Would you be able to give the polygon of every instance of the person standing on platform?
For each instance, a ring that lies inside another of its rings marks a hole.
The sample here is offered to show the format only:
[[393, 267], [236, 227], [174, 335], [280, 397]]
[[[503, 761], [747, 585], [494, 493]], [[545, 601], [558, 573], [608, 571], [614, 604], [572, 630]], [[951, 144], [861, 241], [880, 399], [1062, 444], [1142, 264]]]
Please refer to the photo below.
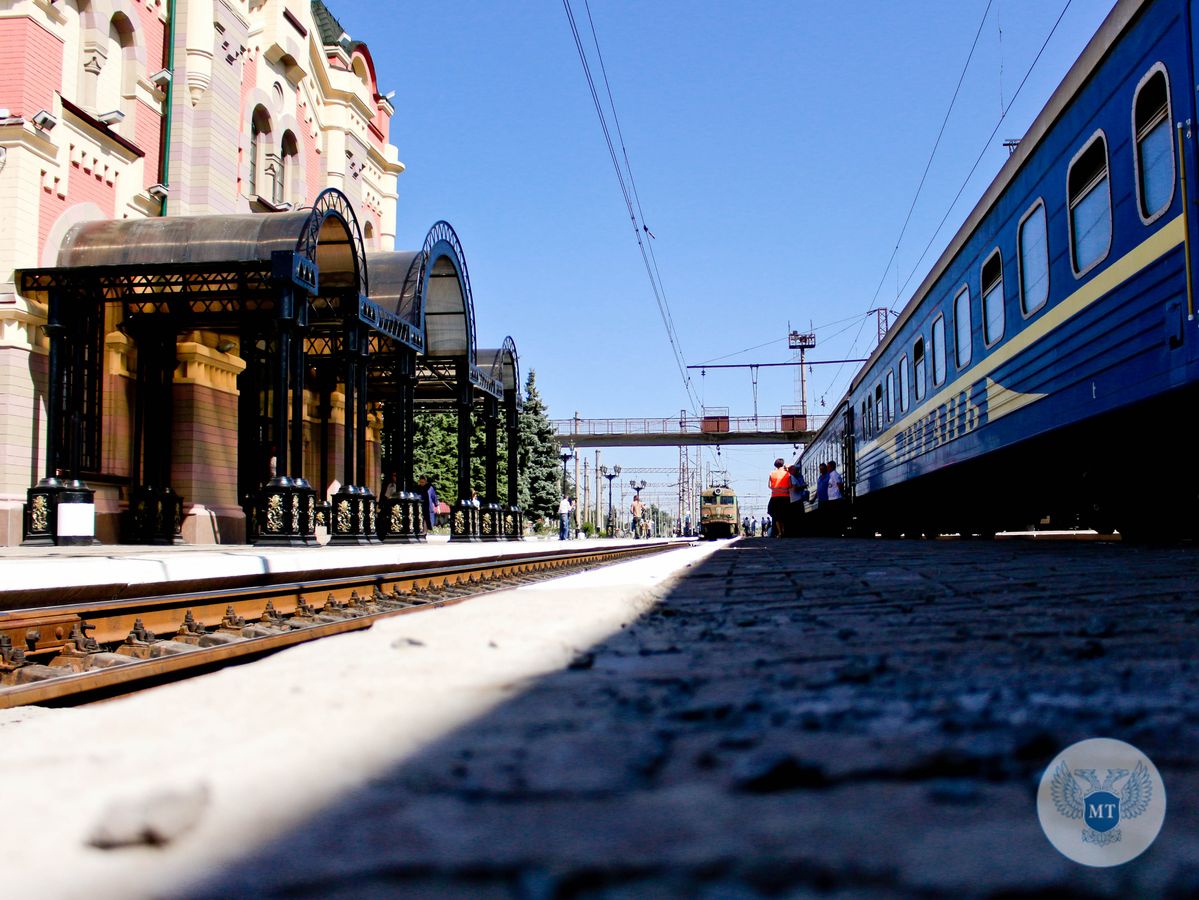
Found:
[[633, 537], [637, 538], [640, 532], [643, 507], [639, 494], [636, 494], [630, 506], [631, 520], [630, 529]]
[[787, 531], [790, 537], [797, 537], [802, 533], [803, 517], [805, 510], [805, 504], [809, 496], [809, 491], [798, 460], [789, 467], [790, 479], [789, 503]]
[[845, 524], [845, 502], [843, 490], [844, 484], [841, 476], [836, 468], [837, 464], [835, 460], [828, 462], [828, 497], [829, 515], [828, 520], [831, 531], [834, 535], [839, 536], [843, 535]]
[[561, 500], [558, 509], [560, 520], [559, 539], [563, 541], [568, 539], [572, 506], [570, 499], [564, 496]]
[[783, 537], [785, 528], [784, 523], [789, 505], [790, 475], [782, 458], [777, 458], [774, 463], [775, 469], [769, 474], [768, 481], [771, 492], [771, 497], [768, 504], [768, 511], [773, 523], [772, 532], [774, 537], [779, 538]]
[[427, 528], [431, 529], [436, 523], [437, 508], [439, 501], [435, 488], [426, 475], [421, 475], [418, 479], [416, 493], [421, 497], [426, 518]]

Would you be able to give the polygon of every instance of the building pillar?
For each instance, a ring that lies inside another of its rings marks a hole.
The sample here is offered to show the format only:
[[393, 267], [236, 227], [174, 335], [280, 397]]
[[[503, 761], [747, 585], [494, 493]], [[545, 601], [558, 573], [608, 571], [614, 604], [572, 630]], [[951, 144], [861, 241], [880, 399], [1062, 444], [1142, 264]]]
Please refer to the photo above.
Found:
[[[48, 373], [47, 441], [45, 460], [46, 475], [33, 487], [28, 490], [23, 523], [24, 545], [75, 545], [95, 543], [95, 515], [94, 492], [79, 477], [78, 439], [71, 457], [74, 466], [65, 478], [62, 470], [68, 455], [64, 452], [66, 408], [76, 398], [83, 401], [77, 389], [66, 396], [64, 377], [69, 366], [79, 366], [84, 339], [79, 322], [93, 318], [81, 314], [72, 320], [78, 324], [72, 329], [64, 317], [64, 288], [53, 287], [49, 290], [47, 323], [44, 327], [50, 342]], [[81, 429], [79, 414], [76, 410], [71, 421]], [[76, 352], [67, 356], [69, 336]], [[92, 299], [84, 295], [81, 299], [86, 303]], [[70, 379], [77, 386], [80, 377]]]
[[131, 446], [131, 485], [128, 508], [125, 515], [122, 539], [126, 543], [164, 545], [182, 542], [182, 499], [171, 487], [172, 474], [174, 401], [173, 388], [176, 363], [176, 331], [171, 320], [160, 315], [129, 323], [128, 328], [137, 348], [134, 424]]
[[523, 512], [519, 505], [519, 467], [520, 445], [520, 425], [517, 398], [517, 389], [505, 390], [504, 406], [508, 454], [507, 465], [507, 506], [504, 512], [504, 535], [507, 540], [524, 540]]
[[424, 517], [419, 496], [413, 492], [414, 483], [412, 470], [415, 390], [415, 351], [402, 346], [393, 352], [396, 398], [385, 405], [384, 416], [385, 443], [389, 451], [385, 474], [396, 474], [397, 493], [395, 497], [379, 497], [380, 515], [379, 535], [384, 541], [401, 542], [415, 542], [425, 537]]
[[451, 541], [475, 541], [479, 538], [478, 517], [479, 508], [475, 507], [471, 499], [470, 471], [471, 455], [471, 439], [473, 435], [473, 386], [470, 382], [469, 361], [465, 355], [455, 363], [456, 381], [456, 406], [458, 422], [457, 435], [457, 499], [451, 515]]
[[[329, 529], [331, 545], [358, 545], [370, 543], [374, 532], [374, 495], [365, 487], [356, 483], [358, 479], [365, 477], [365, 351], [363, 344], [367, 338], [356, 318], [345, 320], [343, 342], [345, 399], [343, 437], [343, 483], [340, 490], [333, 495]], [[362, 471], [356, 472], [356, 462]]]
[[[307, 494], [287, 473], [289, 469], [289, 389], [295, 363], [293, 356], [293, 337], [296, 326], [296, 305], [298, 299], [306, 305], [306, 298], [299, 296], [292, 282], [279, 280], [276, 287], [276, 346], [273, 360], [272, 423], [272, 444], [270, 450], [275, 459], [275, 473], [259, 494], [256, 545], [301, 546], [306, 543], [302, 525], [302, 506], [307, 509]], [[302, 408], [297, 424], [302, 426]]]
[[482, 539], [490, 541], [503, 539], [504, 535], [502, 509], [498, 501], [498, 444], [499, 402], [494, 396], [487, 395], [484, 401], [485, 452], [485, 490], [480, 511], [480, 530]]

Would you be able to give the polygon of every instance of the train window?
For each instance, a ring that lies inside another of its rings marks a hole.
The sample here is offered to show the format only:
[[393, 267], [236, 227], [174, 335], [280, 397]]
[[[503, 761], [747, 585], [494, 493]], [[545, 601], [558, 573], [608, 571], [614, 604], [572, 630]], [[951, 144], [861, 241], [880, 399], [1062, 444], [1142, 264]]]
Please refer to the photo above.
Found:
[[933, 376], [933, 385], [940, 385], [945, 379], [946, 372], [945, 327], [944, 315], [937, 317], [932, 326], [931, 338]]
[[867, 402], [863, 399], [861, 406], [861, 422], [863, 439], [868, 439], [871, 435], [871, 420], [867, 413]]
[[1018, 231], [1018, 268], [1022, 312], [1026, 317], [1041, 308], [1047, 302], [1049, 285], [1049, 261], [1047, 243], [1046, 213], [1044, 203], [1039, 199], [1022, 219]]
[[1148, 224], [1164, 213], [1172, 200], [1175, 180], [1168, 85], [1165, 68], [1159, 63], [1147, 74], [1138, 87], [1133, 106], [1133, 127], [1137, 172], [1137, 190], [1141, 217]]
[[886, 376], [885, 383], [886, 412], [887, 422], [893, 421], [895, 412], [894, 403], [894, 375], [892, 371], [888, 371]]
[[884, 427], [883, 406], [883, 389], [881, 383], [875, 388], [875, 427], [877, 431], [882, 431]]
[[926, 390], [925, 356], [924, 341], [922, 337], [914, 343], [913, 352], [914, 386], [917, 400], [923, 400]]
[[1005, 323], [1002, 260], [1000, 252], [997, 248], [983, 265], [981, 274], [984, 342], [988, 347], [1000, 340], [1003, 336]]
[[906, 354], [901, 357], [899, 365], [899, 403], [901, 412], [906, 412], [910, 404], [909, 377], [908, 372], [908, 359]]
[[955, 353], [957, 365], [960, 369], [970, 363], [972, 352], [972, 330], [969, 287], [964, 285], [955, 298], [954, 305], [955, 345]]
[[1099, 130], [1073, 160], [1068, 171], [1069, 228], [1072, 252], [1072, 263], [1076, 277], [1081, 277], [1106, 257], [1110, 249], [1112, 234], [1110, 186], [1106, 141], [1103, 132]]

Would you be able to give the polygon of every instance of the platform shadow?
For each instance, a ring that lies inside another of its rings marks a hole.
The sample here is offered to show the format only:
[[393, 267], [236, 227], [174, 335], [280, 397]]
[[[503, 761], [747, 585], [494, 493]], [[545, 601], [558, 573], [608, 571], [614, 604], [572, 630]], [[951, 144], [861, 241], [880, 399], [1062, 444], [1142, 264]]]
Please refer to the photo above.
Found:
[[992, 896], [1009, 892], [1183, 894], [1197, 877], [1195, 790], [1171, 790], [1173, 829], [1135, 866], [1082, 870], [1051, 849], [1036, 820], [1034, 789], [1048, 760], [1077, 739], [1102, 735], [1134, 742], [1177, 787], [1199, 787], [1192, 748], [1199, 733], [1199, 703], [1185, 687], [1199, 638], [1196, 551], [1037, 545], [758, 540], [735, 543], [699, 563], [649, 614], [491, 712], [439, 741], [182, 896], [447, 897], [890, 895]]

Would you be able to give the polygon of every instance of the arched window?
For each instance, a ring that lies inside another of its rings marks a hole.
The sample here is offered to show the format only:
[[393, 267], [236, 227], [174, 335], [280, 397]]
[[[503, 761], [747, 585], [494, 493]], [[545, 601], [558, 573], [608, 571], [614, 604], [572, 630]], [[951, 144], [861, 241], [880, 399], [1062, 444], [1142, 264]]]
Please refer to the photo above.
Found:
[[269, 149], [271, 127], [270, 116], [262, 105], [256, 107], [253, 113], [250, 128], [250, 132], [248, 193], [252, 196], [271, 196], [273, 191], [267, 190], [267, 156]]
[[945, 380], [946, 370], [945, 335], [945, 320], [943, 315], [939, 315], [933, 323], [931, 331], [931, 339], [933, 378], [934, 385], [939, 385]]
[[1005, 325], [1002, 262], [1000, 251], [996, 248], [983, 265], [981, 273], [984, 337], [985, 344], [989, 347], [997, 342], [1003, 337]]
[[960, 369], [970, 363], [972, 352], [972, 328], [969, 287], [964, 285], [955, 298], [954, 304], [955, 350], [957, 365]]
[[1112, 234], [1111, 205], [1109, 169], [1105, 136], [1099, 130], [1072, 161], [1067, 176], [1070, 234], [1072, 263], [1076, 277], [1082, 276], [1105, 258], [1110, 250]]
[[1023, 314], [1027, 316], [1041, 308], [1047, 302], [1049, 286], [1049, 259], [1048, 255], [1045, 204], [1039, 200], [1021, 221], [1018, 232], [1020, 293]]
[[1168, 208], [1173, 196], [1175, 177], [1168, 81], [1165, 68], [1159, 62], [1142, 81], [1137, 90], [1133, 106], [1133, 130], [1137, 171], [1136, 183], [1141, 217], [1147, 223], [1156, 219]]
[[[138, 78], [134, 28], [128, 17], [123, 12], [112, 15], [102, 41], [93, 33], [96, 42], [89, 59], [85, 64], [85, 88], [83, 100], [99, 117], [114, 112], [129, 113], [124, 107], [134, 100]], [[86, 81], [90, 77], [93, 81], [94, 92], [91, 98], [87, 96], [89, 86]]]
[[923, 338], [918, 338], [913, 347], [914, 386], [917, 400], [923, 400], [926, 390], [925, 346]]
[[375, 237], [374, 227], [372, 222], [366, 221], [363, 227], [363, 235], [364, 245], [369, 249], [376, 249], [374, 241]]
[[278, 206], [287, 201], [295, 204], [298, 192], [296, 184], [298, 174], [298, 143], [294, 134], [290, 131], [285, 131], [281, 141], [281, 158], [278, 176], [275, 180], [275, 191], [273, 200]]

